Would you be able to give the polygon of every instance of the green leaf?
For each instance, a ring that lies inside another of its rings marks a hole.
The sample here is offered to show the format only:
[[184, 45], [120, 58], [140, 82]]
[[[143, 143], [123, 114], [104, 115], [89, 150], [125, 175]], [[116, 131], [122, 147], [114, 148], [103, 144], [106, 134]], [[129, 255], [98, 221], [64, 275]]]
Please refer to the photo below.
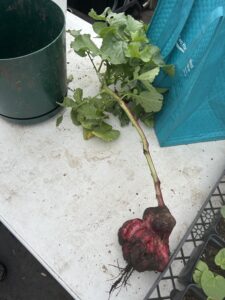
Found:
[[100, 36], [103, 40], [104, 42], [104, 38], [108, 36], [108, 35], [112, 35], [110, 36], [114, 39], [116, 39], [117, 28], [112, 27], [108, 27], [108, 26], [104, 28], [103, 28], [99, 34], [99, 38]]
[[137, 30], [136, 28], [136, 31], [130, 32], [132, 42], [147, 43], [148, 43], [148, 39], [145, 33], [141, 28], [141, 30]]
[[121, 108], [117, 102], [113, 101], [112, 103], [111, 101], [111, 104], [107, 106], [106, 110], [111, 113], [115, 116], [117, 116], [119, 120], [122, 127], [128, 124], [129, 124], [129, 119], [126, 114]]
[[56, 125], [57, 127], [62, 123], [63, 119], [63, 115], [62, 115], [58, 117], [56, 121]]
[[76, 37], [80, 35], [81, 34], [81, 30], [68, 30], [69, 33], [74, 37]]
[[118, 130], [113, 130], [113, 129], [108, 131], [100, 130], [102, 129], [98, 129], [93, 131], [93, 135], [94, 135], [99, 138], [106, 142], [110, 142], [116, 140], [119, 136], [120, 134]]
[[201, 286], [201, 277], [203, 272], [199, 271], [200, 270], [195, 270], [193, 274], [193, 280], [200, 288]]
[[86, 130], [88, 129], [83, 128], [83, 136], [85, 140], [88, 140], [94, 137], [94, 135], [91, 130]]
[[215, 263], [216, 265], [221, 267], [221, 269], [225, 270], [225, 248], [222, 248], [217, 254], [215, 257]]
[[205, 270], [207, 271], [208, 269], [208, 267], [206, 263], [200, 260], [199, 260], [195, 268], [193, 275], [193, 279], [196, 284], [200, 287], [201, 287], [201, 279], [202, 275]]
[[78, 120], [78, 115], [77, 110], [72, 109], [70, 113], [71, 119], [74, 125], [79, 126], [81, 124]]
[[156, 66], [165, 67], [165, 63], [161, 56], [159, 48], [156, 48], [153, 54], [152, 55], [152, 61]]
[[208, 270], [208, 266], [207, 265], [204, 261], [200, 260], [199, 260], [195, 268], [193, 275], [193, 279], [196, 284], [201, 288], [201, 279], [203, 272]]
[[85, 139], [89, 139], [95, 136], [106, 142], [110, 142], [113, 141], [119, 137], [119, 131], [112, 129], [112, 126], [104, 122], [103, 122], [94, 128], [95, 129], [85, 128], [83, 126], [83, 134]]
[[144, 73], [140, 74], [136, 79], [145, 81], [149, 81], [151, 83], [153, 82], [155, 78], [159, 73], [160, 70], [159, 67], [157, 67], [153, 69]]
[[146, 114], [140, 117], [140, 118], [145, 125], [150, 128], [154, 127], [154, 116], [151, 112], [150, 114]]
[[153, 86], [151, 91], [144, 91], [139, 94], [133, 94], [129, 93], [128, 96], [132, 98], [137, 103], [135, 104], [139, 104], [144, 108], [145, 112], [149, 113], [152, 112], [157, 112], [161, 109], [163, 102], [162, 103], [163, 97], [160, 93], [157, 92], [157, 91]]
[[225, 204], [223, 207], [222, 205], [220, 212], [224, 219], [225, 217]]
[[75, 101], [79, 102], [82, 101], [83, 95], [83, 90], [81, 88], [77, 88], [74, 92], [74, 93], [73, 97]]
[[90, 130], [92, 130], [98, 126], [100, 122], [98, 122], [100, 121], [95, 119], [91, 120], [87, 120], [83, 119], [85, 120], [81, 120], [81, 124], [83, 128]]
[[133, 58], [140, 58], [140, 43], [138, 42], [133, 42], [129, 44], [125, 50], [125, 53], [126, 57]]
[[207, 270], [206, 270], [202, 273], [201, 280], [201, 285], [203, 290], [208, 297], [210, 297], [215, 300], [223, 300], [225, 296], [225, 278], [219, 275], [214, 276], [214, 275], [211, 271]]
[[82, 125], [82, 127], [88, 130], [91, 130], [95, 128], [101, 124], [102, 124], [102, 121], [108, 117], [104, 112], [105, 108], [105, 101], [101, 98], [94, 97], [92, 98], [83, 98], [83, 93], [82, 89], [78, 88], [75, 90], [74, 97], [75, 101], [73, 103], [77, 104], [73, 108], [72, 106], [71, 115], [72, 122], [76, 125]]
[[103, 93], [101, 93], [101, 95], [97, 97], [96, 96], [93, 100], [95, 104], [95, 105], [98, 109], [103, 111], [107, 111], [107, 109], [109, 106], [110, 108], [112, 104], [116, 102], [115, 101], [110, 95]]
[[157, 91], [161, 94], [163, 94], [167, 92], [168, 90], [168, 88], [156, 88]]
[[[143, 62], [150, 62], [152, 59], [153, 61], [154, 62], [157, 67], [159, 65], [156, 63], [155, 62], [155, 57], [159, 57], [157, 56], [156, 56], [159, 52], [159, 48], [155, 46], [149, 44], [145, 45], [144, 49], [140, 52], [140, 57]], [[164, 63], [163, 60], [162, 62]]]
[[59, 103], [60, 106], [67, 108], [71, 107], [72, 108], [77, 106], [76, 102], [72, 99], [68, 97], [65, 97], [62, 103]]
[[112, 130], [112, 126], [108, 124], [105, 122], [101, 122], [98, 127], [99, 128], [95, 128], [95, 131], [98, 132], [98, 131], [101, 132], [107, 132]]
[[98, 48], [92, 40], [90, 34], [82, 34], [84, 35], [80, 35], [76, 36], [74, 40], [71, 44], [71, 48], [73, 48], [75, 52], [79, 55], [83, 57], [87, 55], [87, 52], [89, 52], [93, 55], [92, 56], [100, 55], [98, 54], [100, 53]]
[[133, 79], [136, 80], [138, 78], [140, 69], [141, 69], [140, 66], [136, 66], [134, 69], [133, 74]]
[[90, 100], [91, 101], [87, 100], [78, 108], [78, 113], [83, 116], [86, 120], [93, 120], [93, 119], [97, 120], [101, 120], [105, 118], [105, 116], [103, 112], [95, 106], [95, 103]]
[[164, 65], [163, 67], [162, 65], [162, 70], [170, 76], [174, 76], [175, 74], [175, 69], [174, 65]]
[[202, 272], [206, 270], [208, 270], [208, 266], [204, 261], [200, 260], [199, 260], [196, 266], [196, 269]]
[[115, 13], [112, 12], [108, 13], [108, 15], [106, 19], [110, 26], [113, 27], [117, 27], [118, 29], [122, 27], [123, 28], [125, 28], [127, 25], [127, 18], [125, 14], [123, 13]]
[[102, 59], [108, 60], [111, 63], [116, 65], [126, 63], [127, 61], [124, 52], [125, 47], [126, 49], [126, 43], [123, 41], [119, 41], [115, 38], [114, 33], [110, 32], [108, 32], [108, 33], [103, 40], [101, 48], [101, 53]]
[[98, 15], [95, 11], [96, 10], [92, 9], [91, 10], [88, 14], [89, 16], [95, 20], [101, 21], [105, 21], [106, 19], [107, 14], [111, 12], [111, 9], [107, 7], [107, 9], [106, 7], [102, 14]]
[[[150, 82], [146, 81], [141, 81], [141, 83], [145, 89], [151, 92], [153, 87], [153, 86]], [[157, 88], [155, 88], [158, 93], [160, 93]]]
[[125, 16], [126, 22], [126, 29], [130, 32], [135, 32], [139, 31], [140, 34], [140, 30], [143, 30], [144, 28], [144, 26], [142, 22], [136, 20], [132, 17], [130, 15], [126, 15], [128, 16]]
[[92, 25], [93, 27], [93, 29], [95, 32], [96, 33], [100, 36], [101, 36], [101, 32], [105, 29], [110, 27], [107, 27], [107, 24], [103, 22], [96, 22]]

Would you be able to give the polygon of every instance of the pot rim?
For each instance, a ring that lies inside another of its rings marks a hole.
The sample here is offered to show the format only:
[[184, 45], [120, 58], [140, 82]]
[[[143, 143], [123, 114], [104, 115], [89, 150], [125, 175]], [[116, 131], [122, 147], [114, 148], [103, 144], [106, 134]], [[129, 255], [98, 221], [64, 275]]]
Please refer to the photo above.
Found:
[[66, 24], [66, 20], [65, 15], [63, 11], [60, 6], [55, 3], [55, 2], [51, 0], [47, 0], [53, 4], [53, 6], [57, 7], [60, 11], [63, 16], [63, 25], [61, 30], [57, 36], [49, 43], [45, 46], [39, 49], [27, 54], [19, 56], [7, 58], [0, 58], [0, 62], [5, 61], [9, 61], [23, 59], [29, 57], [33, 55], [35, 55], [45, 50], [50, 47], [51, 47], [52, 43], [53, 45], [63, 33], [65, 30]]

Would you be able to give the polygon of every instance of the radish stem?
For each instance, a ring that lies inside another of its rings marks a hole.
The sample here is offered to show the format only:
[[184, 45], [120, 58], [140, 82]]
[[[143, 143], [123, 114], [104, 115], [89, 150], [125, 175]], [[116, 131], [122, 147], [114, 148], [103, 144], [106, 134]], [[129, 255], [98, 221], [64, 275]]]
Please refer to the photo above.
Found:
[[163, 207], [165, 206], [162, 194], [160, 185], [160, 181], [157, 174], [149, 149], [149, 144], [143, 130], [134, 116], [124, 101], [114, 92], [109, 88], [105, 85], [102, 90], [104, 92], [111, 96], [115, 99], [126, 114], [137, 131], [141, 139], [143, 146], [143, 152], [146, 158], [150, 171], [152, 177], [154, 182], [154, 186], [156, 194], [156, 198], [158, 202], [158, 206]]

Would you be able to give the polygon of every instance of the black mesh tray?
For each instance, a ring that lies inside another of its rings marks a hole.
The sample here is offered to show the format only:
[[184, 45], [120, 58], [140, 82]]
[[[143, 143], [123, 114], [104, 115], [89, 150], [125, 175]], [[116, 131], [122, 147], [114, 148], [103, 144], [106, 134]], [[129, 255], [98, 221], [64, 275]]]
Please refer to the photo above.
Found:
[[194, 248], [203, 243], [204, 235], [209, 232], [209, 227], [214, 223], [217, 218], [220, 209], [222, 205], [225, 205], [225, 171], [221, 177], [221, 178], [216, 187], [212, 193], [205, 202], [201, 209], [186, 233], [175, 251], [172, 256], [170, 262], [165, 270], [159, 276], [143, 300], [146, 300], [171, 299], [170, 294], [172, 290], [183, 290], [185, 287], [178, 282], [178, 276], [183, 268], [187, 263]]

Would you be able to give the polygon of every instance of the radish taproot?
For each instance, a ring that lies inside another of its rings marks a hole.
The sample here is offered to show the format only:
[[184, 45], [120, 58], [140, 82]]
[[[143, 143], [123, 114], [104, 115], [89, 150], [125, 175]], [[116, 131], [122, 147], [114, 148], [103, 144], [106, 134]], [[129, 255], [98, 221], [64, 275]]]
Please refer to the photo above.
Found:
[[136, 270], [140, 272], [153, 270], [156, 271], [163, 271], [168, 263], [170, 254], [169, 249], [169, 237], [176, 223], [173, 217], [166, 206], [162, 207], [151, 207], [146, 209], [143, 216], [143, 219], [134, 219], [125, 222], [118, 232], [119, 242], [122, 247], [123, 255], [129, 266], [130, 265]]
[[[146, 28], [145, 24], [134, 19], [130, 16], [123, 13], [115, 14], [108, 7], [100, 16], [92, 10], [89, 15], [96, 21], [93, 25], [93, 29], [102, 42], [100, 48], [96, 45], [88, 34], [83, 34], [75, 30], [69, 31], [74, 38], [71, 46], [80, 57], [89, 57], [100, 83], [100, 87], [97, 95], [90, 97], [84, 97], [82, 89], [78, 88], [74, 91], [73, 98], [66, 97], [60, 105], [67, 108], [71, 108], [71, 117], [74, 124], [83, 128], [83, 135], [85, 139], [96, 137], [108, 142], [117, 139], [120, 131], [114, 129], [106, 121], [110, 112], [118, 117], [122, 126], [131, 122], [139, 135], [143, 145], [143, 150], [154, 184], [158, 207], [150, 207], [145, 210], [143, 218], [126, 221], [119, 230], [118, 234], [119, 242], [122, 247], [123, 256], [128, 265], [120, 271], [120, 278], [112, 285], [110, 293], [121, 285], [125, 285], [134, 270], [139, 272], [150, 271], [163, 271], [168, 263], [170, 254], [169, 245], [169, 237], [176, 223], [168, 208], [165, 206], [160, 186], [160, 182], [149, 149], [149, 144], [141, 126], [139, 120], [148, 126], [152, 126], [154, 113], [159, 111], [162, 106], [164, 89], [155, 87], [153, 83], [161, 69], [170, 75], [174, 72], [173, 66], [167, 66], [161, 57], [159, 48], [150, 44], [146, 34]], [[95, 63], [95, 57], [101, 57], [100, 63]], [[62, 121], [62, 115], [58, 120], [57, 125]]]
[[127, 263], [125, 268], [119, 268], [120, 270], [119, 278], [113, 283], [109, 292], [109, 297], [114, 290], [123, 286], [126, 286], [127, 282], [134, 270], [139, 272], [150, 271], [157, 271], [162, 272], [168, 264], [170, 258], [169, 237], [176, 223], [175, 219], [171, 214], [168, 208], [164, 204], [157, 207], [150, 207], [145, 210], [142, 219], [133, 219], [126, 221], [118, 231], [118, 236], [119, 242], [122, 247], [123, 256]]

